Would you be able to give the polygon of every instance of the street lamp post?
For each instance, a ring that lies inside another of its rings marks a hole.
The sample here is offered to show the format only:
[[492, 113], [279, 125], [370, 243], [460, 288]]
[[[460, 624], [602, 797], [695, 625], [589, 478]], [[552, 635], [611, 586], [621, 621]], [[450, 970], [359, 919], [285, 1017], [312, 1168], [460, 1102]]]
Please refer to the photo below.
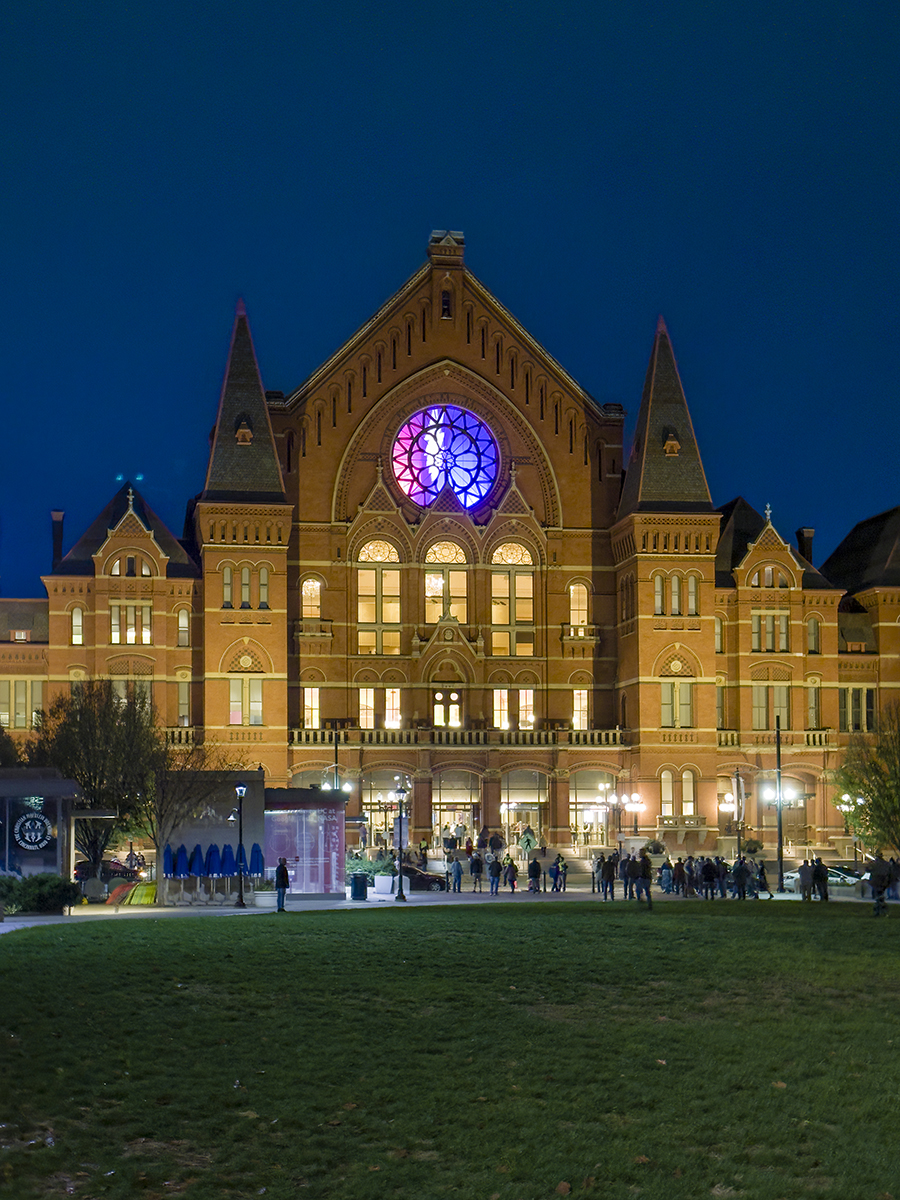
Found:
[[633, 837], [639, 838], [638, 814], [642, 812], [645, 806], [642, 802], [638, 793], [632, 793], [630, 799], [626, 801], [624, 806], [627, 811], [633, 813]]
[[403, 858], [403, 822], [406, 815], [405, 808], [405, 803], [408, 792], [401, 780], [395, 791], [398, 808], [398, 887], [395, 901], [406, 902], [406, 897], [403, 890], [402, 862]]
[[781, 733], [780, 716], [776, 716], [775, 721], [776, 747], [776, 788], [777, 822], [778, 892], [784, 894], [783, 827], [783, 792], [781, 758]]
[[245, 908], [243, 889], [243, 868], [244, 864], [243, 857], [243, 801], [247, 789], [245, 785], [239, 784], [234, 787], [238, 803], [238, 874], [239, 884], [238, 897], [235, 907]]

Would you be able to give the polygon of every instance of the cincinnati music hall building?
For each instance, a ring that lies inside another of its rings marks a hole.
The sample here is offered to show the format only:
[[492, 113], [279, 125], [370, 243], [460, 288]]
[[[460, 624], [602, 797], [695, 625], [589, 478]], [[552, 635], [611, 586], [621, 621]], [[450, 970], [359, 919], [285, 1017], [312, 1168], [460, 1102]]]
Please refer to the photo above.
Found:
[[[68, 549], [55, 512], [52, 565], [42, 599], [0, 601], [0, 724], [20, 738], [57, 693], [88, 677], [110, 677], [119, 690], [146, 689], [172, 740], [215, 738], [274, 787], [347, 784], [349, 829], [365, 814], [371, 831], [390, 829], [397, 783], [409, 789], [413, 840], [449, 824], [502, 829], [528, 823], [555, 845], [574, 828], [592, 845], [657, 836], [676, 853], [722, 850], [737, 818], [766, 842], [774, 841], [775, 728], [780, 727], [788, 843], [841, 847], [844, 829], [828, 779], [852, 731], [867, 730], [897, 683], [900, 574], [892, 562], [900, 520], [896, 510], [857, 526], [820, 570], [812, 564], [812, 529], [801, 529], [793, 542], [742, 498], [716, 504], [710, 495], [669, 335], [661, 321], [653, 338], [633, 442], [623, 450], [624, 408], [595, 401], [468, 270], [461, 233], [436, 232], [423, 266], [301, 385], [285, 394], [263, 389], [246, 312], [238, 310], [202, 489], [189, 503], [182, 537], [168, 530], [139, 491], [127, 483]], [[216, 407], [213, 394], [196, 400], [197, 436]], [[739, 786], [743, 812], [721, 807]]]

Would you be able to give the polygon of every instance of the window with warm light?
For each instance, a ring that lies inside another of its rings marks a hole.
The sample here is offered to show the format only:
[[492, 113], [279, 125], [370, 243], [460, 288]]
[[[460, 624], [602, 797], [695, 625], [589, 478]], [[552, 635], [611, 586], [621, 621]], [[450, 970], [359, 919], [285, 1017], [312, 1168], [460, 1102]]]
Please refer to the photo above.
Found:
[[467, 574], [465, 570], [450, 564], [466, 564], [465, 552], [454, 542], [440, 542], [430, 546], [424, 559], [429, 568], [425, 573], [425, 621], [430, 624], [438, 623], [445, 614], [456, 618], [461, 624], [467, 620]]
[[366, 730], [371, 730], [375, 728], [375, 689], [371, 687], [361, 687], [359, 691], [359, 728]]
[[679, 679], [666, 679], [661, 682], [661, 701], [660, 728], [693, 728], [693, 682], [689, 679], [677, 678]]
[[317, 729], [320, 725], [320, 688], [303, 686], [303, 701], [304, 729]]
[[569, 586], [569, 621], [571, 626], [585, 626], [588, 622], [588, 591], [586, 585], [576, 583]]
[[686, 816], [691, 816], [695, 815], [695, 778], [692, 770], [684, 770], [682, 773], [682, 814]]
[[386, 729], [399, 729], [401, 724], [401, 689], [390, 687], [385, 689], [385, 708], [384, 725]]
[[229, 609], [233, 607], [233, 569], [229, 566], [225, 566], [222, 571], [223, 587], [223, 600], [222, 607]]
[[493, 728], [505, 730], [509, 729], [509, 691], [506, 689], [494, 689], [493, 694]]
[[588, 699], [588, 693], [587, 689], [575, 689], [573, 692], [573, 729], [578, 730], [587, 730], [589, 726]]
[[673, 772], [668, 769], [664, 769], [661, 773], [660, 778], [661, 800], [661, 816], [674, 816], [674, 803]]
[[190, 645], [190, 615], [189, 610], [183, 608], [178, 610], [177, 617], [178, 626], [177, 639], [177, 645], [181, 647], [186, 647]]
[[321, 583], [318, 579], [309, 578], [304, 580], [301, 586], [302, 618], [319, 618], [321, 614]]
[[505, 570], [492, 569], [491, 578], [491, 653], [495, 656], [533, 656], [535, 643], [534, 620], [534, 575], [532, 554], [527, 548], [516, 543], [505, 543], [497, 548], [492, 555], [492, 567], [507, 566]]
[[129, 645], [142, 644], [147, 645], [152, 644], [152, 610], [149, 604], [141, 605], [110, 603], [110, 645], [124, 644]]
[[357, 592], [358, 654], [400, 654], [400, 629], [401, 617], [400, 590], [401, 574], [399, 568], [381, 565], [400, 561], [396, 549], [386, 542], [370, 542], [363, 547], [359, 555], [359, 561], [370, 565], [358, 568], [356, 574]]
[[454, 690], [442, 690], [433, 692], [433, 723], [435, 727], [460, 728], [462, 723], [461, 693]]
[[258, 677], [245, 677], [229, 679], [229, 724], [236, 725], [262, 726], [263, 722], [263, 696], [262, 679]]
[[83, 621], [84, 613], [82, 607], [76, 607], [71, 610], [70, 619], [70, 636], [72, 645], [83, 645], [84, 635]]

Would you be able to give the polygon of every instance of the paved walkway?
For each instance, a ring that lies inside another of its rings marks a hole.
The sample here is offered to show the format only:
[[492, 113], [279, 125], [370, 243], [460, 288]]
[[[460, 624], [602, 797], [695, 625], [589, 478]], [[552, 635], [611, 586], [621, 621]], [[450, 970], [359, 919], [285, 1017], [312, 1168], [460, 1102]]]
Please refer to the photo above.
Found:
[[[36, 916], [22, 915], [7, 916], [0, 924], [0, 934], [28, 927], [102, 920], [213, 918], [248, 919], [276, 915], [272, 909], [189, 906], [178, 907], [124, 906], [117, 908], [100, 903], [75, 907], [69, 915]], [[571, 887], [564, 893], [545, 892], [535, 896], [522, 889], [513, 894], [507, 888], [492, 898], [486, 889], [478, 894], [465, 889], [459, 894], [444, 892], [437, 893], [416, 891], [407, 895], [407, 904], [418, 906], [448, 905], [468, 903], [481, 904], [514, 903], [520, 904], [603, 903], [598, 893], [592, 893], [589, 886]], [[341, 910], [361, 911], [387, 905], [396, 905], [395, 895], [377, 896], [371, 889], [367, 901], [353, 901], [342, 898], [289, 898], [287, 907], [290, 912]], [[654, 903], [709, 903], [698, 899], [686, 899], [656, 891], [653, 895]], [[849, 895], [832, 895], [831, 900], [841, 903], [863, 903], [871, 906], [872, 901]], [[800, 903], [799, 894], [786, 893], [773, 897], [778, 902]], [[614, 903], [623, 903], [619, 895]]]

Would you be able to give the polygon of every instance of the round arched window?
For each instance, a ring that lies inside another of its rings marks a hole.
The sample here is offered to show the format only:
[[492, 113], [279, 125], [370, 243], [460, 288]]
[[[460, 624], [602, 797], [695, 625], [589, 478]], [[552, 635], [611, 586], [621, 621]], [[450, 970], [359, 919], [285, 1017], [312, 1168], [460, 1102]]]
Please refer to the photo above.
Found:
[[499, 461], [497, 444], [486, 425], [471, 413], [455, 405], [439, 405], [421, 410], [406, 422], [396, 436], [392, 450], [392, 464], [395, 477], [400, 487], [411, 500], [424, 507], [432, 504], [446, 487], [451, 487], [464, 507], [472, 508], [484, 499], [496, 480]]

